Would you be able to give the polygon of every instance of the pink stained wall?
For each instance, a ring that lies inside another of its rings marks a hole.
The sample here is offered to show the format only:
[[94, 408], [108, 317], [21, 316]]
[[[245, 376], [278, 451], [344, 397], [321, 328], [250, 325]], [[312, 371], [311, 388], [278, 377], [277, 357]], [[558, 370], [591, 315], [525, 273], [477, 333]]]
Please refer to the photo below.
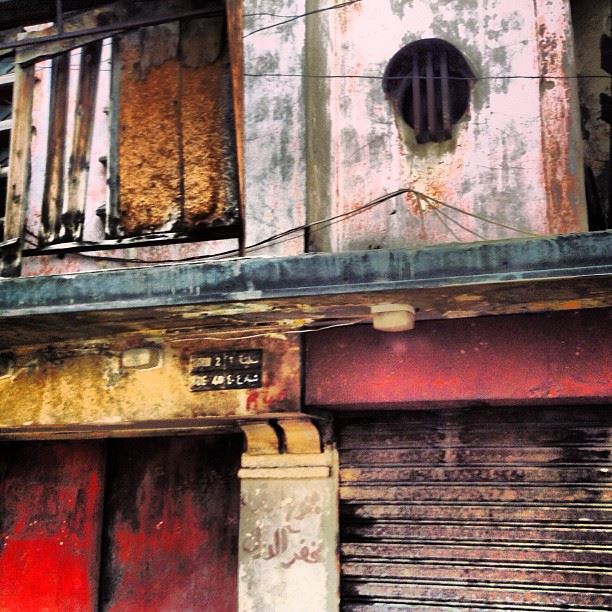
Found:
[[[569, 0], [472, 0], [365, 0], [289, 21], [286, 17], [325, 8], [323, 0], [244, 0], [245, 89], [246, 241], [248, 246], [292, 229], [289, 235], [248, 251], [250, 256], [295, 255], [308, 251], [339, 251], [513, 238], [586, 230], [577, 98], [573, 79], [574, 69]], [[410, 41], [433, 36], [448, 40], [463, 53], [479, 80], [474, 85], [469, 110], [455, 128], [453, 140], [439, 144], [417, 145], [411, 130], [401, 123], [383, 94], [380, 77], [393, 54]], [[124, 250], [80, 255], [29, 257], [24, 260], [23, 275], [56, 274], [170, 261], [231, 251], [237, 247], [235, 240]], [[99, 159], [107, 152], [108, 63], [101, 72], [88, 195], [89, 219], [84, 229], [87, 240], [101, 237], [102, 223], [92, 212], [107, 201], [106, 173]], [[35, 135], [32, 154], [32, 206], [28, 214], [28, 230], [35, 235], [38, 231], [45, 159], [49, 69], [40, 70], [35, 103]], [[332, 223], [313, 226], [305, 237], [302, 225], [352, 212], [377, 197], [407, 186], [455, 207], [450, 208], [407, 194], [390, 199], [367, 211]]]
[[[450, 0], [401, 2], [364, 0], [342, 9], [320, 14], [319, 27], [310, 29], [307, 43], [312, 61], [305, 72], [337, 76], [332, 79], [311, 79], [314, 90], [307, 113], [312, 127], [308, 137], [328, 144], [312, 148], [309, 160], [309, 213], [313, 219], [347, 213], [381, 195], [409, 187], [456, 207], [461, 211], [405, 194], [351, 218], [312, 233], [311, 250], [343, 250], [393, 247], [525, 237], [529, 234], [543, 235], [586, 230], [577, 101], [574, 74], [569, 0], [522, 1], [510, 0], [475, 1]], [[452, 141], [417, 145], [412, 130], [394, 113], [381, 88], [379, 77], [393, 54], [409, 42], [428, 37], [444, 38], [462, 52], [478, 79], [473, 88], [470, 108], [456, 127]]]

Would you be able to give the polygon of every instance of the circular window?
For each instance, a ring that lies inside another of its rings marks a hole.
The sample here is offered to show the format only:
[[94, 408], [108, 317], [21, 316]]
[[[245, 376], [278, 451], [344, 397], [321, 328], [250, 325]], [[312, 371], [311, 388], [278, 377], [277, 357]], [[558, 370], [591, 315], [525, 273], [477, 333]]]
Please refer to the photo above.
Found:
[[469, 104], [471, 86], [475, 77], [463, 55], [451, 44], [441, 39], [431, 38], [412, 42], [401, 49], [392, 57], [386, 68], [383, 79], [383, 90], [390, 99], [405, 122], [414, 129], [417, 143], [441, 142], [452, 138], [452, 127], [465, 113]]

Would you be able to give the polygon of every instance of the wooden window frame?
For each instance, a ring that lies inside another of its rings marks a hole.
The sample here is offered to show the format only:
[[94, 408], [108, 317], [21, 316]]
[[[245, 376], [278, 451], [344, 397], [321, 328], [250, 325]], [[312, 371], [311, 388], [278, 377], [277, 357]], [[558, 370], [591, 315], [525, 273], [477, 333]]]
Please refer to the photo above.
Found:
[[[93, 76], [90, 80], [89, 97], [92, 93], [91, 82], [97, 78], [95, 63], [99, 61], [98, 48], [102, 40], [111, 34], [208, 15], [210, 9], [177, 13], [175, 8], [161, 4], [160, 13], [153, 18], [136, 20], [121, 19], [122, 9], [130, 5], [129, 0], [121, 0], [101, 7], [82, 11], [65, 17], [61, 28], [26, 34], [28, 45], [24, 44], [22, 36], [16, 42], [13, 130], [11, 140], [5, 228], [0, 250], [2, 257], [2, 276], [20, 276], [22, 256], [123, 248], [237, 238], [240, 254], [244, 254], [243, 175], [243, 150], [242, 2], [226, 0], [224, 10], [228, 38], [233, 126], [237, 219], [228, 225], [220, 223], [203, 224], [193, 230], [153, 231], [124, 236], [117, 232], [118, 192], [117, 116], [111, 117], [110, 148], [108, 159], [109, 197], [105, 212], [105, 239], [97, 241], [83, 241], [82, 234], [85, 196], [80, 182], [87, 181], [87, 163], [75, 164], [74, 175], [69, 175], [68, 184], [75, 183], [75, 193], [79, 193], [80, 201], [64, 203], [59, 177], [62, 169], [68, 162], [64, 146], [51, 138], [48, 155], [44, 197], [42, 202], [44, 223], [42, 229], [41, 246], [26, 246], [25, 226], [29, 200], [30, 166], [30, 144], [32, 129], [32, 102], [35, 80], [34, 63], [51, 57], [54, 74], [66, 84], [68, 67], [65, 59], [72, 49], [80, 47], [93, 54]], [[89, 152], [94, 121], [91, 116], [83, 127], [80, 146], [74, 146], [71, 153], [83, 156]], [[56, 124], [58, 133], [62, 131], [66, 118], [62, 110], [56, 113], [52, 105], [50, 132]], [[98, 26], [98, 16], [108, 8], [116, 9], [117, 21]], [[52, 89], [60, 104], [56, 106], [61, 109], [66, 93], [61, 85]], [[87, 92], [87, 73], [81, 74], [79, 89]], [[35, 37], [40, 44], [31, 44]]]

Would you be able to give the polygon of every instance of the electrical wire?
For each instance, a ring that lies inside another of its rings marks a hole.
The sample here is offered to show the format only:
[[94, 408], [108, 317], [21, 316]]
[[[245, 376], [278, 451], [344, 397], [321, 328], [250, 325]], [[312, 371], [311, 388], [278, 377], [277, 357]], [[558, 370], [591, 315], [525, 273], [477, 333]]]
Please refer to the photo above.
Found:
[[[496, 219], [467, 211], [412, 188], [402, 188], [378, 197], [352, 210], [305, 224], [293, 227], [246, 246], [245, 251], [251, 252], [269, 244], [277, 243], [307, 229], [326, 227], [351, 218], [373, 208], [398, 196], [408, 193], [464, 215], [475, 218], [483, 222], [498, 226], [531, 237], [538, 237], [538, 234], [505, 224]], [[162, 259], [148, 259], [133, 257], [124, 257], [109, 255], [101, 255], [90, 253], [77, 253], [78, 256], [93, 259], [127, 263], [160, 264], [182, 263], [217, 259], [235, 256], [239, 254], [238, 249], [232, 249], [212, 254], [191, 256], [182, 258]], [[465, 226], [439, 209], [431, 208], [437, 213], [467, 232], [482, 240], [487, 239], [477, 232]], [[89, 241], [85, 243], [89, 246], [95, 246], [95, 242]], [[62, 253], [50, 252], [49, 255], [57, 255]], [[118, 244], [117, 249], [123, 248]], [[455, 232], [450, 232], [456, 237]], [[418, 208], [422, 211], [420, 204]]]
[[486, 238], [474, 230], [470, 229], [451, 217], [447, 214], [440, 210], [437, 210], [437, 213], [449, 221], [462, 229], [472, 235], [482, 240], [486, 240]]
[[[610, 75], [551, 75], [543, 74], [541, 75], [489, 75], [474, 77], [448, 76], [447, 77], [437, 76], [418, 76], [417, 78], [425, 80], [439, 80], [443, 79], [450, 80], [475, 82], [485, 80], [531, 79], [560, 80], [597, 79], [595, 78], [610, 79]], [[242, 74], [246, 77], [261, 78], [296, 78], [319, 79], [347, 79], [392, 80], [402, 80], [406, 78], [405, 76], [387, 77], [380, 75], [348, 74], [318, 74], [296, 73], [245, 73]]]
[[462, 242], [458, 235], [455, 232], [446, 222], [437, 209], [433, 208], [432, 211], [437, 218], [444, 227], [458, 242]]
[[[299, 334], [312, 333], [325, 331], [331, 329], [343, 327], [347, 327], [370, 322], [369, 319], [359, 319], [359, 320], [335, 324], [317, 328], [301, 329], [290, 329], [286, 330], [280, 329], [254, 334], [243, 336], [220, 337], [206, 336], [198, 337], [198, 340], [204, 340], [211, 341], [220, 340], [224, 341], [231, 340], [245, 340], [263, 337], [275, 337], [276, 335]], [[228, 329], [227, 334], [236, 333]]]
[[472, 213], [447, 203], [431, 196], [418, 192], [414, 192], [417, 193], [427, 200], [435, 203], [455, 211], [488, 223], [531, 237], [536, 237], [539, 235], [532, 232], [505, 224], [497, 220], [476, 213]]
[[314, 10], [290, 17], [280, 22], [261, 27], [251, 31], [244, 35], [243, 39], [263, 31], [281, 26], [298, 20], [305, 17], [316, 14], [347, 7], [356, 3], [361, 2], [361, 0], [348, 0], [348, 1]]

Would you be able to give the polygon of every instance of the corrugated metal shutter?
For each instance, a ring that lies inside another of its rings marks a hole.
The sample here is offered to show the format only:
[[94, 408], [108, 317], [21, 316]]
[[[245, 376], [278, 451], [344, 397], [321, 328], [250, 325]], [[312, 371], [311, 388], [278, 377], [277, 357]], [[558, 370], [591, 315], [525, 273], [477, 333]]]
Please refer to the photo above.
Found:
[[344, 418], [340, 420], [342, 610], [564, 610], [612, 610], [612, 551], [610, 545], [612, 503], [611, 474], [612, 412], [608, 406], [445, 410]]

